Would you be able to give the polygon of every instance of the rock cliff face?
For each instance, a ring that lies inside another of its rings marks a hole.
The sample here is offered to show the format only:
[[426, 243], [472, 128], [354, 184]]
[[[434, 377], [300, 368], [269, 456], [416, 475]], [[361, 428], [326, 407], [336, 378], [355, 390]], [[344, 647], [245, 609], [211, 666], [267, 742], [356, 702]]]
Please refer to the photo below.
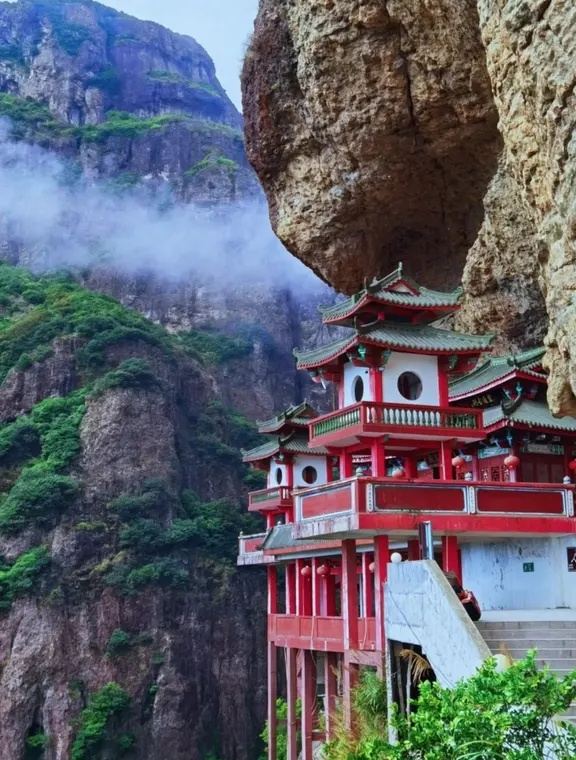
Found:
[[[263, 625], [264, 591], [259, 573], [235, 573], [236, 534], [259, 527], [244, 513], [245, 470], [237, 449], [254, 439], [248, 423], [222, 406], [216, 382], [207, 372], [201, 356], [142, 317], [61, 277], [36, 280], [18, 270], [1, 266], [0, 277], [3, 328], [0, 334], [0, 413], [3, 424], [0, 428], [0, 618], [0, 760], [32, 756], [49, 760], [101, 758], [116, 759], [132, 746], [131, 756], [153, 760], [161, 756], [185, 760], [210, 756], [253, 760], [257, 752], [256, 739], [264, 719], [265, 650]], [[95, 723], [91, 709], [98, 702], [102, 720]]]
[[574, 181], [576, 10], [568, 0], [545, 0], [533, 3], [502, 0], [433, 0], [359, 0], [353, 3], [261, 0], [254, 36], [244, 67], [243, 85], [248, 153], [269, 198], [275, 230], [291, 251], [338, 288], [354, 290], [366, 276], [385, 273], [398, 258], [427, 285], [451, 286], [463, 275], [466, 297], [458, 323], [461, 328], [498, 331], [501, 351], [541, 342], [549, 319], [547, 360], [551, 371], [549, 401], [554, 412], [576, 414], [576, 387], [573, 292], [575, 284]]

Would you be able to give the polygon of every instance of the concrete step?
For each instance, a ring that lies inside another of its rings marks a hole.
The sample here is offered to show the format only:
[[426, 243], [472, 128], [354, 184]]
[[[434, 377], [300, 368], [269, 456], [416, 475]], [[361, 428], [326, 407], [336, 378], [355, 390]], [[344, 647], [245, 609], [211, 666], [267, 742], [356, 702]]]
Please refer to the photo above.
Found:
[[531, 639], [505, 636], [483, 636], [484, 640], [491, 648], [497, 646], [505, 645], [512, 648], [528, 650], [531, 649], [549, 649], [576, 650], [576, 638], [573, 639], [569, 638], [557, 639], [544, 637]]
[[532, 630], [537, 629], [550, 630], [571, 629], [576, 631], [576, 621], [543, 621], [478, 621], [476, 624], [480, 631], [493, 630]]
[[483, 637], [492, 639], [497, 638], [532, 639], [530, 640], [549, 639], [572, 639], [576, 640], [576, 626], [573, 630], [546, 628], [520, 629], [478, 629]]

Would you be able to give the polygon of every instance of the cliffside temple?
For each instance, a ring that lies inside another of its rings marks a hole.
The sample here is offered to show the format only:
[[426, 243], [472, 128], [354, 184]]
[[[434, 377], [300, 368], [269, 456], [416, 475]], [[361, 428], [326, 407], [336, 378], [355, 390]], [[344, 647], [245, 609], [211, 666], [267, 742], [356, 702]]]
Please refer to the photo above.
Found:
[[[540, 639], [553, 642], [539, 653], [556, 671], [570, 670], [569, 654], [559, 644], [576, 637], [576, 530], [572, 478], [576, 468], [576, 419], [552, 417], [546, 402], [547, 379], [540, 348], [505, 357], [490, 356], [492, 336], [460, 334], [433, 324], [457, 311], [461, 291], [442, 293], [424, 288], [399, 269], [322, 314], [324, 323], [348, 328], [348, 335], [318, 350], [295, 353], [298, 365], [318, 382], [335, 384], [339, 408], [321, 416], [306, 402], [259, 425], [267, 441], [243, 455], [246, 463], [267, 473], [267, 488], [251, 493], [249, 509], [265, 516], [266, 533], [240, 537], [239, 565], [266, 565], [268, 580], [268, 707], [270, 760], [276, 760], [278, 667], [286, 664], [288, 760], [297, 760], [297, 735], [301, 736], [303, 760], [311, 760], [316, 745], [333, 738], [335, 709], [340, 704], [346, 725], [352, 724], [351, 691], [363, 666], [387, 675], [389, 699], [405, 709], [411, 691], [410, 669], [397, 654], [402, 647], [421, 647], [437, 679], [448, 685], [471, 673], [504, 642], [518, 654]], [[482, 622], [474, 625], [442, 572], [454, 574], [477, 596], [483, 611]], [[301, 718], [297, 718], [296, 699], [302, 702]]]

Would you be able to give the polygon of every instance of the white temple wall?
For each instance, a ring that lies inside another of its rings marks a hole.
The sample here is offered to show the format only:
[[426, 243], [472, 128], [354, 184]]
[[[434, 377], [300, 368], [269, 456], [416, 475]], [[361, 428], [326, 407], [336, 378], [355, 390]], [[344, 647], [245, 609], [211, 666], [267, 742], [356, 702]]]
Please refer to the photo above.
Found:
[[573, 546], [576, 553], [576, 536], [563, 538], [507, 539], [490, 543], [461, 544], [463, 585], [474, 592], [483, 610], [503, 610], [576, 608], [576, 561], [572, 572], [568, 568], [568, 550]]
[[[325, 457], [317, 456], [311, 456], [299, 455], [294, 457], [293, 466], [294, 487], [307, 487], [323, 485], [328, 482], [327, 471], [327, 461]], [[306, 480], [304, 470], [308, 467], [313, 468], [316, 472], [316, 479], [312, 482]]]
[[[392, 352], [382, 373], [383, 391], [383, 399], [385, 403], [391, 403], [432, 406], [437, 406], [440, 402], [439, 389], [438, 360], [436, 356]], [[405, 372], [412, 372], [418, 375], [422, 383], [422, 392], [418, 399], [408, 400], [401, 395], [398, 386], [399, 377]]]
[[[344, 365], [343, 384], [344, 382], [344, 397], [343, 406], [355, 405], [359, 401], [370, 401], [374, 400], [370, 380], [370, 370], [367, 368], [356, 366], [349, 362]], [[362, 397], [357, 399], [355, 392], [361, 387], [362, 391]]]
[[288, 486], [288, 468], [286, 464], [277, 464], [272, 461], [268, 477], [268, 488], [274, 488], [278, 486]]

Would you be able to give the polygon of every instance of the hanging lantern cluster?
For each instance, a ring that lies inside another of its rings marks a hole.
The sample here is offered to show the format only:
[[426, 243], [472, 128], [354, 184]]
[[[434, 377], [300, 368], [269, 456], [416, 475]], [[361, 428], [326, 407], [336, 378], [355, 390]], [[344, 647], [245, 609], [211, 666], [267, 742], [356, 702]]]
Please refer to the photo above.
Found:
[[571, 471], [572, 472], [576, 472], [576, 459], [574, 459], [569, 462], [568, 467]]
[[308, 577], [312, 574], [312, 570], [310, 566], [306, 565], [307, 566], [302, 567], [300, 572], [302, 576], [307, 577]]
[[328, 575], [330, 573], [330, 569], [328, 565], [327, 564], [323, 564], [318, 567], [317, 567], [316, 571], [318, 575], [323, 577]]

